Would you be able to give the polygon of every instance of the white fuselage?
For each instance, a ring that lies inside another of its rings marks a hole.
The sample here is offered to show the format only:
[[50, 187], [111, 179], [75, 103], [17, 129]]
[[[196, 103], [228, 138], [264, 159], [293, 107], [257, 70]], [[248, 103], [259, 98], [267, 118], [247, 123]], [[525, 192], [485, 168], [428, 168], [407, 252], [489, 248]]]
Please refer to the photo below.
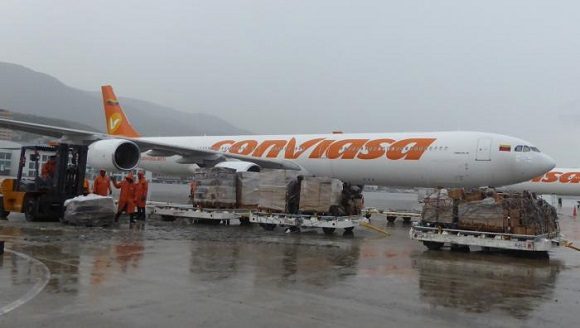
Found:
[[545, 174], [534, 178], [528, 181], [499, 188], [502, 190], [513, 191], [517, 191], [519, 192], [525, 190], [539, 194], [549, 194], [575, 196], [580, 196], [580, 168], [555, 168]]
[[[302, 167], [305, 172], [315, 175], [335, 177], [354, 184], [367, 184], [389, 186], [429, 187], [468, 187], [505, 185], [525, 181], [542, 174], [554, 167], [554, 161], [548, 156], [539, 152], [517, 153], [513, 152], [515, 145], [530, 145], [523, 140], [503, 135], [478, 132], [437, 132], [366, 134], [283, 135], [249, 136], [158, 137], [141, 139], [163, 144], [238, 154], [269, 159], [292, 161]], [[167, 174], [190, 175], [197, 166], [176, 163], [180, 156], [164, 157], [151, 157], [144, 153], [140, 163], [141, 168]]]

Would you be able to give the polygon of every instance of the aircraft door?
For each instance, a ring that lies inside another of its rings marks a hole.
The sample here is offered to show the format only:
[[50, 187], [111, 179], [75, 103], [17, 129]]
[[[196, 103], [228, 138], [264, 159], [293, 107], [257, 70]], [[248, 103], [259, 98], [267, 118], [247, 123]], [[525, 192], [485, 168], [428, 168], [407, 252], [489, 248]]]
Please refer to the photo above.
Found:
[[491, 161], [491, 147], [492, 139], [490, 138], [479, 138], [476, 153], [476, 160], [479, 161]]

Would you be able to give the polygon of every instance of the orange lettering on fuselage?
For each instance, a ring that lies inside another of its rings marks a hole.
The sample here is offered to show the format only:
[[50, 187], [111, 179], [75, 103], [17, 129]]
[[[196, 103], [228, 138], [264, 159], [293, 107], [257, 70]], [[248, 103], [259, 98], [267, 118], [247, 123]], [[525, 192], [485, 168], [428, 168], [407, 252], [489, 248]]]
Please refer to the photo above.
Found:
[[340, 157], [342, 159], [354, 159], [357, 154], [369, 139], [345, 139], [334, 142], [328, 149], [327, 152], [327, 158], [332, 159], [336, 159]]
[[385, 155], [385, 153], [389, 146], [383, 146], [384, 143], [389, 145], [395, 142], [395, 140], [386, 138], [384, 139], [378, 139], [372, 140], [366, 143], [364, 147], [366, 151], [366, 153], [359, 152], [357, 158], [366, 160], [371, 159], [376, 159], [381, 157]]
[[296, 152], [296, 142], [295, 138], [291, 138], [287, 145], [285, 153], [285, 159], [295, 159], [301, 156], [304, 152], [324, 139], [325, 138], [319, 138], [308, 140], [304, 142], [297, 148], [299, 148]]
[[544, 177], [541, 181], [541, 182], [550, 183], [558, 181], [559, 177], [562, 173], [562, 172], [551, 171], [551, 172], [546, 173]]
[[322, 140], [317, 146], [311, 153], [309, 157], [310, 158], [322, 158], [328, 148], [335, 140]]
[[256, 148], [252, 154], [252, 156], [257, 157], [262, 157], [265, 152], [269, 149], [269, 150], [266, 156], [268, 158], [277, 158], [279, 154], [284, 148], [287, 142], [288, 141], [282, 140], [265, 140]]
[[235, 143], [235, 141], [233, 140], [222, 140], [224, 141], [220, 141], [214, 144], [211, 148], [216, 151], [220, 151], [220, 148], [225, 145], [231, 145]]
[[566, 184], [567, 183], [580, 183], [580, 172], [574, 171], [565, 173], [556, 171], [551, 171], [542, 176], [538, 177], [531, 180], [531, 182], [538, 183], [553, 183], [557, 182]]
[[257, 147], [258, 143], [256, 140], [245, 140], [237, 142], [231, 146], [229, 152], [234, 154], [247, 155], [248, 155], [253, 152], [256, 147]]
[[370, 160], [385, 157], [391, 160], [419, 160], [436, 138], [410, 138], [397, 141], [389, 138], [373, 139], [356, 139], [328, 140], [324, 138], [318, 138], [307, 140], [297, 147], [295, 137], [288, 140], [264, 140], [260, 142], [252, 139], [238, 141], [232, 140], [225, 140], [217, 142], [210, 148], [220, 151], [223, 146], [230, 145], [224, 150], [234, 154], [247, 155], [258, 157], [277, 158], [283, 150], [285, 159], [296, 159], [304, 155], [307, 151], [311, 150], [307, 157], [314, 159], [326, 158], [331, 159], [351, 159]]
[[431, 138], [410, 138], [408, 139], [401, 140], [391, 145], [387, 151], [386, 157], [393, 160], [405, 159], [406, 160], [419, 160], [428, 147], [437, 139]]

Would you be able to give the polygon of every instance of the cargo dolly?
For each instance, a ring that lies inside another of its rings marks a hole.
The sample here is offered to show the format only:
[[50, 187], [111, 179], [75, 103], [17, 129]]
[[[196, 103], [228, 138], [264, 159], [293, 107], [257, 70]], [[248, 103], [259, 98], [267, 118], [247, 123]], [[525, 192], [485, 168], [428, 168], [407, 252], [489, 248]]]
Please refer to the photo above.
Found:
[[466, 249], [470, 246], [478, 246], [485, 250], [507, 250], [531, 252], [546, 252], [561, 245], [561, 236], [559, 232], [554, 232], [550, 234], [534, 235], [525, 235], [464, 230], [427, 226], [418, 223], [414, 223], [409, 232], [410, 239], [420, 241], [430, 250], [437, 250], [448, 244], [451, 248]]
[[389, 223], [394, 223], [397, 218], [401, 218], [406, 223], [410, 223], [413, 218], [417, 219], [421, 219], [421, 214], [416, 212], [410, 212], [390, 210], [384, 210], [373, 208], [362, 209], [362, 213], [365, 217], [369, 218], [373, 215], [379, 215], [384, 216]]
[[252, 212], [250, 215], [250, 223], [257, 223], [266, 230], [274, 230], [277, 226], [286, 227], [291, 231], [296, 232], [300, 231], [303, 228], [321, 228], [325, 234], [333, 234], [336, 229], [344, 229], [344, 233], [351, 233], [356, 226], [358, 226], [361, 217], [357, 215], [349, 216], [329, 216], [319, 215], [297, 214], [278, 213]]
[[220, 223], [229, 224], [230, 220], [239, 220], [241, 224], [249, 223], [249, 217], [250, 211], [246, 209], [223, 209], [195, 208], [188, 204], [179, 204], [165, 203], [149, 202], [148, 206], [152, 207], [152, 213], [159, 215], [162, 219], [171, 220], [178, 218], [187, 220], [191, 223], [201, 221], [212, 222], [218, 224]]

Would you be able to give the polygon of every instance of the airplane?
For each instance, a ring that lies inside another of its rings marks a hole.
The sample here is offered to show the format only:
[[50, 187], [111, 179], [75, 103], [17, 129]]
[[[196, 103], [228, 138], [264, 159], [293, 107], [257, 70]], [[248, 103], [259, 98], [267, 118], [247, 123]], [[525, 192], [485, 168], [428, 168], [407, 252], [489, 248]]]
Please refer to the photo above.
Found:
[[[159, 173], [190, 176], [199, 167], [224, 167], [244, 171], [258, 171], [262, 169], [282, 169], [297, 170], [313, 175], [334, 177], [351, 184], [420, 187], [464, 187], [501, 186], [525, 181], [549, 171], [555, 166], [554, 160], [524, 140], [500, 134], [463, 131], [337, 134], [224, 136], [142, 137], [133, 127], [125, 115], [111, 86], [103, 86], [102, 90], [108, 134], [99, 133], [5, 119], [0, 119], [0, 127], [60, 138], [62, 142], [89, 143], [89, 166], [110, 170], [130, 170], [137, 167]], [[534, 150], [525, 153], [512, 151], [520, 145]]]
[[567, 196], [580, 196], [580, 168], [555, 168], [544, 174], [522, 183], [505, 186], [498, 189], [502, 190], [520, 192], [525, 190], [539, 194], [547, 195], [547, 194]]

